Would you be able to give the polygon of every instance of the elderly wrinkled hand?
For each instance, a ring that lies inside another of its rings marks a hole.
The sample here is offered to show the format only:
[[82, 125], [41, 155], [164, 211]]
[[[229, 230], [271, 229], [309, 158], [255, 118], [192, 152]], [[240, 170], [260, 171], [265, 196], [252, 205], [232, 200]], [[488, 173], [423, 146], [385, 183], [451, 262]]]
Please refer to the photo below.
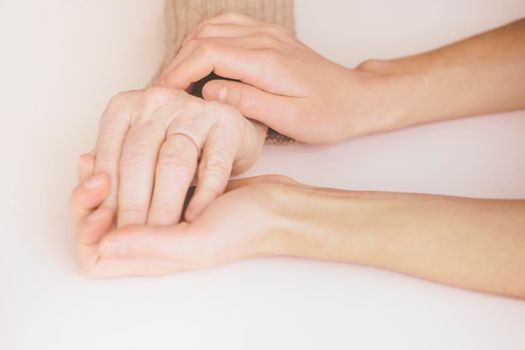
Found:
[[108, 196], [100, 206], [111, 209], [116, 215], [116, 227], [134, 224], [169, 225], [179, 222], [187, 191], [196, 176], [196, 192], [187, 209], [185, 219], [192, 220], [213, 200], [223, 192], [231, 175], [244, 171], [254, 163], [264, 143], [265, 129], [262, 125], [247, 120], [234, 108], [221, 103], [206, 101], [190, 95], [183, 91], [159, 87], [120, 93], [111, 100], [100, 121], [100, 127], [95, 149], [96, 160], [93, 171], [108, 173], [110, 180]]

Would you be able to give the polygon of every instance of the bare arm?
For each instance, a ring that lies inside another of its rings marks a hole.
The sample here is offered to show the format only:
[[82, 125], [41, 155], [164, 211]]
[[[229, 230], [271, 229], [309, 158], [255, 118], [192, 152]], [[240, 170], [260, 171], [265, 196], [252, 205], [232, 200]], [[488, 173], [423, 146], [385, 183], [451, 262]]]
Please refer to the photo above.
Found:
[[[154, 275], [209, 267], [253, 257], [279, 255], [362, 264], [387, 269], [454, 286], [521, 298], [525, 298], [525, 200], [486, 200], [444, 196], [378, 192], [357, 192], [307, 186], [281, 176], [264, 176], [231, 181], [225, 194], [214, 201], [196, 221], [168, 227], [143, 226], [125, 227], [103, 236], [109, 229], [112, 215], [97, 207], [107, 194], [107, 180], [95, 189], [81, 185], [74, 190], [71, 199], [72, 212], [77, 222], [77, 245], [82, 266], [85, 272], [95, 277], [130, 275]], [[81, 172], [81, 179], [88, 178], [93, 160], [91, 156], [82, 160], [86, 164]]]
[[488, 200], [430, 195], [374, 192], [356, 192], [306, 187], [286, 186], [281, 189], [285, 194], [278, 210], [285, 219], [282, 231], [283, 254], [318, 259], [356, 263], [388, 269], [455, 286], [489, 292], [525, 298], [525, 200]]
[[[161, 79], [162, 84], [183, 89], [212, 71], [222, 76], [243, 82], [215, 81], [207, 83], [203, 89], [205, 98], [224, 101], [237, 107], [244, 115], [262, 122], [281, 133], [307, 143], [334, 143], [349, 137], [399, 128], [421, 123], [517, 109], [525, 107], [525, 18], [505, 26], [426, 53], [392, 60], [367, 60], [354, 69], [343, 67], [319, 55], [285, 31], [242, 16], [224, 17], [209, 20], [207, 25], [194, 33]], [[217, 34], [217, 22], [230, 22], [227, 33]]]
[[378, 124], [383, 130], [427, 122], [525, 108], [525, 18], [502, 27], [426, 53], [392, 60], [369, 60], [360, 65], [357, 70], [371, 74], [370, 84], [379, 96], [388, 96], [384, 102], [386, 118]]

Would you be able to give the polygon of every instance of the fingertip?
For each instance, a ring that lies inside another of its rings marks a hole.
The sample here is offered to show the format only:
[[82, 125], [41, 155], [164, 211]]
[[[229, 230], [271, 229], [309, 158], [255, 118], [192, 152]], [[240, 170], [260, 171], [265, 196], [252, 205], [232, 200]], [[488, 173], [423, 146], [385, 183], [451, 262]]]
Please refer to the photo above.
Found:
[[226, 101], [227, 90], [227, 86], [222, 82], [218, 80], [212, 80], [204, 85], [202, 92], [204, 99], [209, 100], [216, 100], [224, 102]]

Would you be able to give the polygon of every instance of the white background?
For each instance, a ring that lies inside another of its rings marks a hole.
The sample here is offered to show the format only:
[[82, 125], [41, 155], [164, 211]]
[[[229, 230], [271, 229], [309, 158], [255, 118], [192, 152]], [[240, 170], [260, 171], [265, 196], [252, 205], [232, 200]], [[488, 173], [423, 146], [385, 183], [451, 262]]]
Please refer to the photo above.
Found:
[[[33, 0], [17, 1], [0, 0], [0, 162], [0, 349], [352, 349], [525, 349], [525, 302], [451, 288], [397, 274], [363, 267], [279, 258], [252, 260], [208, 271], [145, 279], [87, 280], [78, 273], [74, 260], [71, 223], [67, 214], [67, 196], [74, 184], [77, 155], [92, 148], [99, 116], [109, 98], [121, 90], [143, 87], [156, 69], [163, 52], [163, 0]], [[284, 173], [307, 183], [348, 188], [453, 194], [484, 197], [525, 198], [525, 111], [430, 125], [352, 140], [340, 145], [327, 147], [300, 146], [268, 147], [249, 174]], [[296, 1], [297, 28], [300, 38], [323, 54], [350, 67], [368, 57], [385, 58], [419, 52], [525, 16], [525, 0], [448, 0], [434, 1], [402, 0]]]

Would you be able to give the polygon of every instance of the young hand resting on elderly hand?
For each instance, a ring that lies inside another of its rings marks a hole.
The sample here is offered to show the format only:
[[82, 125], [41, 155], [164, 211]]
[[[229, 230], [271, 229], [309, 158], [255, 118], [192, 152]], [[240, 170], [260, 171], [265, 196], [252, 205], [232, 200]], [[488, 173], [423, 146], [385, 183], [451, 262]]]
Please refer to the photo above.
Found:
[[[111, 102], [102, 119], [95, 155], [84, 155], [79, 162], [81, 183], [71, 194], [71, 208], [76, 224], [77, 247], [84, 271], [93, 276], [151, 275], [212, 266], [239, 259], [264, 255], [284, 255], [363, 264], [397, 271], [461, 287], [525, 298], [525, 254], [525, 201], [476, 199], [434, 195], [349, 191], [319, 188], [300, 184], [288, 178], [271, 176], [227, 182], [231, 171], [241, 171], [253, 164], [262, 146], [266, 127], [246, 119], [242, 115], [263, 123], [284, 134], [305, 142], [320, 143], [336, 142], [348, 137], [432, 121], [521, 108], [525, 108], [525, 40], [525, 19], [430, 52], [389, 61], [369, 60], [353, 69], [345, 68], [323, 58], [279, 28], [235, 14], [226, 14], [207, 21], [190, 37], [167, 71], [159, 77], [154, 88], [120, 94]], [[204, 98], [223, 102], [203, 101], [176, 89], [184, 89], [211, 73], [239, 81], [217, 80], [206, 83], [203, 89]], [[178, 224], [186, 192], [196, 172], [198, 177], [196, 193], [189, 205], [185, 221]]]

